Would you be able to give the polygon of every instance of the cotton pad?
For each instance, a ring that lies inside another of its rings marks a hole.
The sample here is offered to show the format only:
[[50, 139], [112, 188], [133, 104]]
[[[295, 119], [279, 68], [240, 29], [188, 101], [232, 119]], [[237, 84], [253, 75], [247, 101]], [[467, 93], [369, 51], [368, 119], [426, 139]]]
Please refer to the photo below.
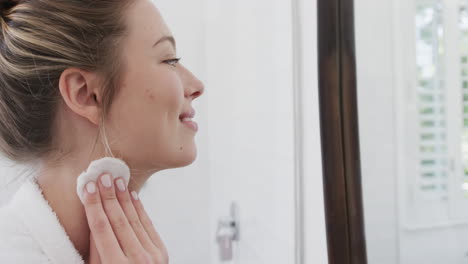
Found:
[[126, 186], [128, 186], [130, 175], [130, 169], [123, 160], [115, 158], [110, 157], [106, 157], [96, 160], [92, 161], [86, 171], [82, 172], [77, 179], [77, 193], [82, 203], [83, 203], [84, 193], [83, 189], [86, 183], [90, 181], [97, 181], [98, 177], [103, 174], [107, 173], [111, 174], [112, 178], [114, 179], [122, 176], [125, 181]]

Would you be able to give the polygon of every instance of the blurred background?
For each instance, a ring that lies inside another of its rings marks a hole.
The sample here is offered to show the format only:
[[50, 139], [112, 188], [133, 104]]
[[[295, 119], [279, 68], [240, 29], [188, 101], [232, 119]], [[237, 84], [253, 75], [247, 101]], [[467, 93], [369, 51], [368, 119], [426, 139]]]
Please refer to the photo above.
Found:
[[[195, 119], [200, 128], [196, 138], [198, 149], [198, 158], [191, 166], [159, 172], [150, 179], [141, 191], [141, 198], [168, 248], [172, 264], [199, 263], [282, 264], [327, 263], [327, 256], [322, 181], [318, 104], [316, 37], [316, 1], [292, 0], [221, 1], [217, 0], [154, 0], [176, 38], [178, 53], [183, 64], [205, 83], [205, 95], [194, 101], [193, 106], [197, 113]], [[5, 203], [28, 175], [27, 171], [3, 160], [0, 169], [0, 206]], [[233, 219], [239, 228], [238, 239], [231, 241], [221, 240], [234, 231], [228, 224]], [[223, 259], [221, 252], [232, 241], [232, 257]], [[234, 203], [236, 210], [231, 214]], [[302, 179], [299, 187], [297, 179]]]
[[388, 264], [412, 264], [416, 263], [433, 264], [447, 263], [454, 264], [467, 263], [468, 257], [468, 1], [460, 0], [355, 0], [356, 41], [361, 154], [367, 248], [369, 263]]

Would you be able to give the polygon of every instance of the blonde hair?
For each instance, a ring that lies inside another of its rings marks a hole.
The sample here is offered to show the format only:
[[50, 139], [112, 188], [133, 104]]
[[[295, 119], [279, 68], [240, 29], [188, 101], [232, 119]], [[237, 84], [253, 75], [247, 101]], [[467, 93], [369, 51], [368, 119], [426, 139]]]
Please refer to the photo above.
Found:
[[0, 146], [0, 150], [9, 158], [18, 162], [27, 162], [52, 152], [52, 129], [58, 103], [61, 99], [58, 84], [61, 73], [69, 67], [76, 67], [87, 71], [100, 73], [103, 78], [102, 93], [102, 115], [100, 127], [100, 134], [108, 151], [110, 151], [105, 135], [104, 121], [114, 97], [118, 92], [121, 72], [124, 66], [120, 54], [120, 43], [127, 30], [124, 21], [124, 13], [131, 0], [25, 0], [21, 1], [0, 1]]

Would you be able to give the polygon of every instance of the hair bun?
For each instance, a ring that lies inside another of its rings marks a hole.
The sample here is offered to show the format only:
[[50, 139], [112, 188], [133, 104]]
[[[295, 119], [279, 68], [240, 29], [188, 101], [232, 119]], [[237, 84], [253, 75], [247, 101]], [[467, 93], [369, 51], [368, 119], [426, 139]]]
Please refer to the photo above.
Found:
[[2, 15], [2, 17], [6, 10], [8, 10], [17, 5], [20, 1], [21, 0], [0, 0], [0, 15]]

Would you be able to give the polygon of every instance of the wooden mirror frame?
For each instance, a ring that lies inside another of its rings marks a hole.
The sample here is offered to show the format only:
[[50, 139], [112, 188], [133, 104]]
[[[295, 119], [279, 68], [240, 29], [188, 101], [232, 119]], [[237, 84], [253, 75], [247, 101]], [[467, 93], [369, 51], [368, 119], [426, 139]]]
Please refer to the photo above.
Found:
[[357, 97], [356, 63], [354, 35], [354, 5], [353, 0], [318, 0], [318, 54], [320, 117], [324, 190], [325, 210], [329, 264], [367, 264], [361, 181]]

